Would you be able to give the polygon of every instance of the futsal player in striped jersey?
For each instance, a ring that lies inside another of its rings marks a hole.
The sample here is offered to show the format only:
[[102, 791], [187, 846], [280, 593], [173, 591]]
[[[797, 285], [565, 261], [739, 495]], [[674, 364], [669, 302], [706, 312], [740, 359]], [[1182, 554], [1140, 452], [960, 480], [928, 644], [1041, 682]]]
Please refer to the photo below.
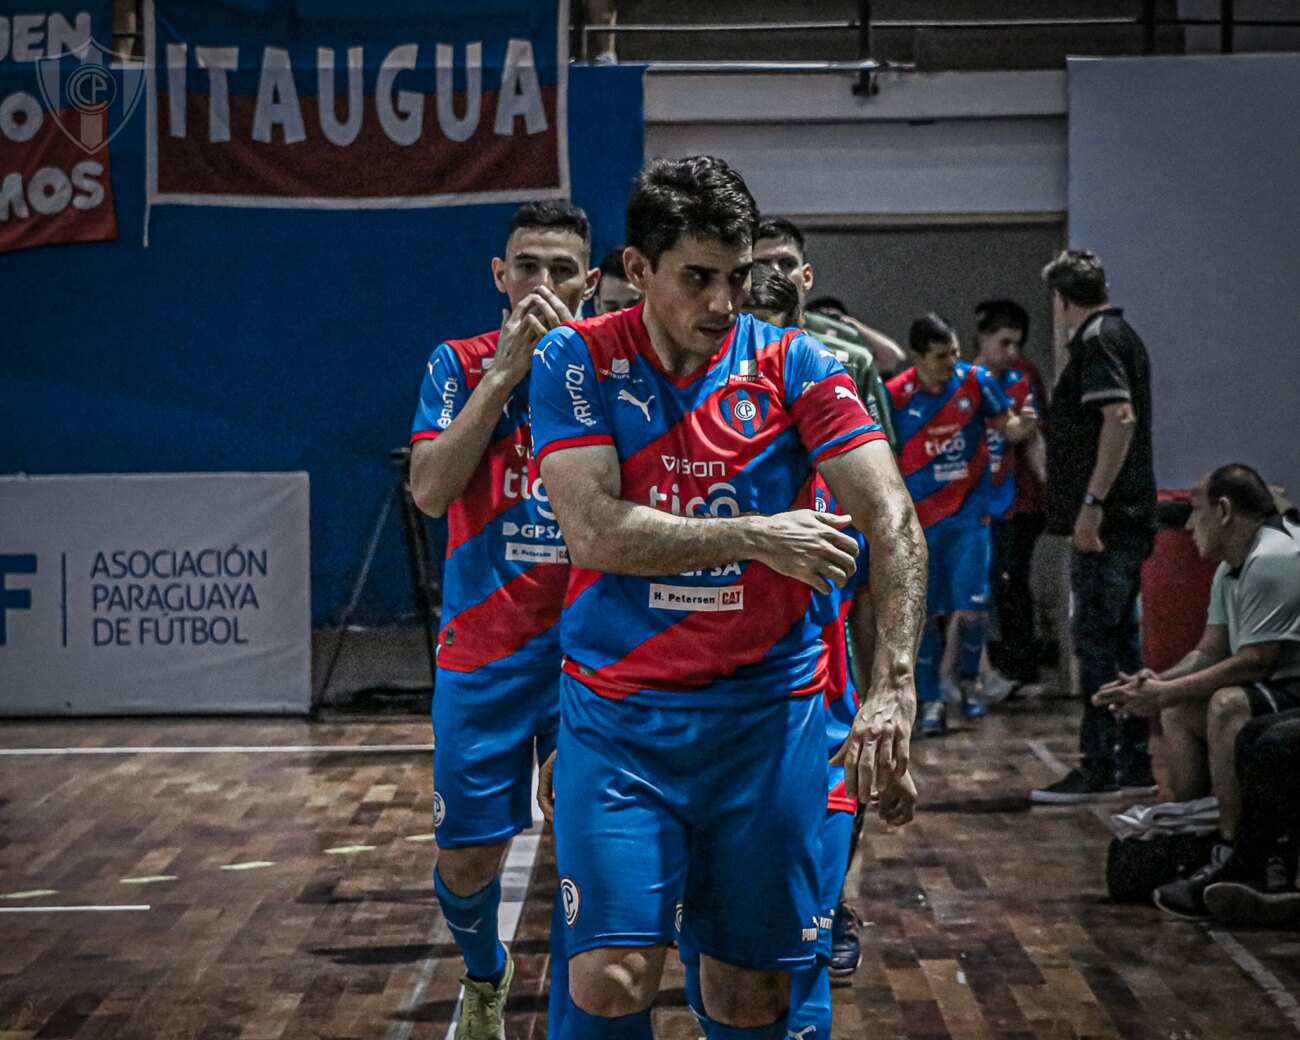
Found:
[[[650, 1013], [681, 901], [684, 933], [701, 955], [701, 987], [710, 1036], [739, 1040], [785, 1040], [791, 970], [813, 962], [818, 938], [818, 863], [828, 784], [824, 706], [826, 671], [811, 595], [844, 585], [855, 566], [856, 541], [842, 531], [852, 522], [884, 550], [871, 555], [871, 584], [891, 608], [884, 614], [868, 692], [845, 746], [846, 790], [850, 798], [886, 797], [906, 773], [907, 741], [914, 706], [913, 653], [923, 611], [924, 539], [888, 446], [842, 366], [821, 344], [796, 330], [778, 330], [739, 313], [747, 290], [756, 208], [740, 176], [716, 158], [655, 161], [639, 176], [628, 207], [626, 269], [645, 301], [634, 308], [561, 327], [542, 339], [535, 351], [531, 405], [536, 456], [573, 561], [562, 626], [561, 726], [554, 777], [555, 819], [573, 1002], [558, 1032], [564, 1038], [650, 1037]], [[808, 508], [816, 468], [849, 514], [820, 514]]]
[[[959, 360], [958, 340], [953, 326], [936, 314], [926, 314], [913, 321], [908, 337], [914, 365], [888, 382], [899, 449], [899, 465], [925, 531], [930, 557], [927, 605], [929, 617], [918, 656], [917, 687], [920, 700], [919, 732], [937, 734], [946, 730], [946, 709], [940, 681], [938, 617], [954, 615], [959, 639], [949, 640], [944, 666], [955, 669], [961, 647], [973, 647], [976, 666], [983, 648], [990, 587], [991, 543], [984, 485], [990, 458], [986, 430], [991, 427], [1013, 444], [1035, 435], [1038, 421], [1030, 408], [1014, 416], [1002, 388], [986, 369]], [[962, 703], [969, 718], [982, 714], [982, 705], [974, 699]]]
[[530, 467], [529, 375], [532, 353], [541, 336], [574, 314], [595, 289], [600, 272], [589, 267], [590, 229], [584, 213], [566, 202], [542, 202], [521, 206], [510, 223], [504, 257], [492, 260], [493, 279], [511, 305], [501, 327], [471, 338], [440, 343], [427, 364], [412, 432], [411, 487], [418, 506], [430, 516], [447, 516], [448, 538], [434, 700], [434, 820], [439, 852], [433, 881], [444, 918], [465, 960], [464, 999], [456, 1033], [458, 1040], [504, 1040], [504, 1005], [513, 976], [513, 961], [499, 937], [500, 873], [510, 838], [531, 826], [533, 762], [551, 755], [558, 725], [559, 615], [569, 572], [567, 552], [544, 488]]

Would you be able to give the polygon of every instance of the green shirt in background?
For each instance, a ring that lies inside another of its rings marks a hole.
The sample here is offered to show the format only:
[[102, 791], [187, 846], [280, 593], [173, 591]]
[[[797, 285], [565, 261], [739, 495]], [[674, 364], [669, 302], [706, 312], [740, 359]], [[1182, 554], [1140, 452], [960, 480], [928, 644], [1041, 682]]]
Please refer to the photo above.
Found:
[[825, 345], [846, 368], [871, 416], [882, 428], [892, 448], [897, 447], [887, 391], [876, 366], [872, 352], [858, 331], [848, 324], [816, 312], [805, 313], [802, 327]]

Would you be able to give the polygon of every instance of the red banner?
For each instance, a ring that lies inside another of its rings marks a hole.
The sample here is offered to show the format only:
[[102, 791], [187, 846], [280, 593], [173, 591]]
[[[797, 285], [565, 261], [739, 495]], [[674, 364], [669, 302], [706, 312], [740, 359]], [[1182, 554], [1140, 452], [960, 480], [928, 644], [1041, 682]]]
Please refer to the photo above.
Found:
[[47, 244], [111, 240], [119, 236], [112, 195], [108, 147], [89, 154], [61, 129], [58, 118], [86, 118], [77, 113], [63, 112], [53, 115], [27, 94], [15, 104], [13, 95], [6, 103], [22, 109], [25, 116], [16, 135], [0, 132], [0, 252]]

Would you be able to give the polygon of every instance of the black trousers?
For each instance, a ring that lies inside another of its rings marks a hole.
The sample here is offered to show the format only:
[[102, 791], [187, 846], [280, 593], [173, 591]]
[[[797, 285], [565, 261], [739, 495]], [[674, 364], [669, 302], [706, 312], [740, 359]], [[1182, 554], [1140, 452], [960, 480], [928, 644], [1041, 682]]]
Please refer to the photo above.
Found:
[[992, 522], [993, 553], [993, 595], [999, 630], [999, 644], [990, 650], [994, 663], [1009, 679], [1025, 682], [1037, 681], [1038, 676], [1038, 647], [1035, 628], [1035, 614], [1030, 579], [1034, 547], [1045, 526], [1044, 514], [1018, 514]]
[[1236, 741], [1236, 768], [1243, 795], [1243, 815], [1233, 857], [1248, 873], [1262, 873], [1267, 857], [1280, 851], [1288, 858], [1288, 870], [1295, 871], [1296, 846], [1300, 839], [1300, 708], [1253, 719], [1243, 728]]

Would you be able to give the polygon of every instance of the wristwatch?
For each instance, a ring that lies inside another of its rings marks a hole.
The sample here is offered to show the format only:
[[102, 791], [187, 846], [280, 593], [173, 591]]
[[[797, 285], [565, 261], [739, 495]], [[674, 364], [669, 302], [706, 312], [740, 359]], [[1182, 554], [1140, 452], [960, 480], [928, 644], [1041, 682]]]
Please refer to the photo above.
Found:
[[1105, 503], [1105, 498], [1094, 494], [1088, 490], [1083, 499], [1083, 506], [1089, 506], [1104, 507]]

